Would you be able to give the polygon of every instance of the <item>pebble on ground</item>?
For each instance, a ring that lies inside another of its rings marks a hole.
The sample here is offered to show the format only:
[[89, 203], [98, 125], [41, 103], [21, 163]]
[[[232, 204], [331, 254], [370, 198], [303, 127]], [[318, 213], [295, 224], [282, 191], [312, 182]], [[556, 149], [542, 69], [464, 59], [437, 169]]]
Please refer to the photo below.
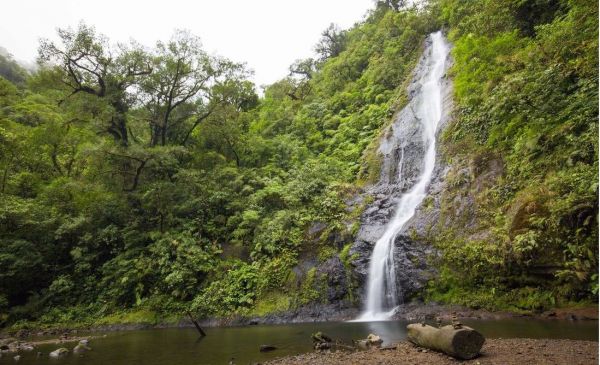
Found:
[[542, 339], [488, 339], [484, 345], [480, 357], [467, 361], [460, 361], [446, 355], [417, 347], [407, 342], [403, 342], [397, 345], [395, 349], [347, 352], [341, 351], [308, 353], [274, 360], [265, 364], [271, 365], [388, 365], [415, 364], [432, 365], [459, 364], [482, 365], [523, 365], [528, 364], [551, 365], [579, 365], [598, 364], [598, 342], [586, 341]]

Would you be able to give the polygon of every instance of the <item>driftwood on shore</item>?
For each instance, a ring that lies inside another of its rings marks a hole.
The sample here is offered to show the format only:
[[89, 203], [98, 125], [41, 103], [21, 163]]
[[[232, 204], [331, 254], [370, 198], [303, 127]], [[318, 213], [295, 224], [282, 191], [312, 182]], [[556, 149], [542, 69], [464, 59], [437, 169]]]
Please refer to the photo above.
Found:
[[471, 359], [477, 356], [486, 339], [478, 331], [466, 326], [458, 326], [448, 325], [440, 328], [436, 328], [425, 324], [410, 324], [407, 326], [408, 332], [408, 340], [416, 345], [430, 349], [443, 352], [456, 358], [463, 359]]

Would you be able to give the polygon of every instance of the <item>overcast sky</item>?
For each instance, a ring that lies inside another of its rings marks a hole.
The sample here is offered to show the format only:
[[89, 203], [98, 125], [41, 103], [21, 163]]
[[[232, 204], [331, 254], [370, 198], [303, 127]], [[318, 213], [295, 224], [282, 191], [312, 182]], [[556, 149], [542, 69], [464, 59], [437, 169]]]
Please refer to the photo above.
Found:
[[108, 0], [98, 1], [74, 0], [8, 0], [0, 5], [3, 15], [0, 19], [0, 46], [5, 47], [18, 60], [35, 61], [39, 37], [55, 39], [57, 27], [76, 27], [81, 20], [96, 27], [98, 31], [108, 36], [113, 41], [126, 41], [132, 38], [147, 46], [153, 46], [157, 40], [168, 40], [175, 28], [186, 29], [201, 37], [205, 50], [246, 64], [255, 71], [255, 82], [259, 85], [268, 84], [286, 76], [289, 65], [296, 59], [313, 56], [313, 47], [320, 37], [320, 32], [333, 22], [345, 29], [362, 20], [368, 9], [373, 8], [373, 0], [187, 0]]

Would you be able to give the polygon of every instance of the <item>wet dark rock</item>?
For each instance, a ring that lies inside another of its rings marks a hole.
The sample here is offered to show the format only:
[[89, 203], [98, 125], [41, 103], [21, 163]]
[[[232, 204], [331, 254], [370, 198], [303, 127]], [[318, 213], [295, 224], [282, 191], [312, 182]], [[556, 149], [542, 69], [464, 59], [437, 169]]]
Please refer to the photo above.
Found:
[[261, 345], [259, 349], [260, 352], [268, 352], [273, 351], [277, 349], [277, 347], [273, 345]]
[[245, 318], [240, 318], [229, 324], [232, 325], [245, 325], [250, 322], [254, 322], [260, 324], [273, 324], [296, 323], [316, 322], [335, 321], [342, 321], [355, 318], [359, 314], [359, 310], [345, 302], [340, 302], [333, 304], [327, 304], [315, 303], [282, 312], [269, 314], [261, 317]]
[[311, 338], [313, 342], [333, 342], [332, 338], [325, 334], [319, 331], [311, 335]]
[[[423, 167], [423, 156], [426, 147], [421, 136], [422, 127], [411, 108], [404, 108], [397, 116], [380, 141], [379, 153], [383, 156], [379, 182], [363, 191], [365, 195], [370, 196], [373, 200], [366, 208], [360, 218], [361, 225], [350, 252], [355, 276], [362, 290], [360, 295], [364, 298], [371, 254], [378, 239], [382, 236], [386, 225], [392, 217], [400, 197], [415, 185]], [[403, 228], [394, 241], [395, 251], [394, 258], [397, 276], [398, 297], [397, 302], [401, 303], [420, 296], [427, 282], [435, 273], [435, 269], [428, 264], [427, 259], [435, 252], [429, 243], [423, 237], [439, 223], [441, 194], [445, 187], [445, 177], [448, 169], [437, 151], [436, 163], [427, 196], [412, 218]], [[443, 85], [444, 113], [438, 131], [438, 139], [450, 117], [451, 105], [451, 86], [449, 80], [445, 80]], [[413, 98], [420, 87], [418, 80], [414, 79], [408, 89], [409, 98]], [[426, 59], [422, 56], [414, 75], [419, 73], [418, 68], [425, 67]]]
[[331, 349], [332, 346], [331, 343], [327, 342], [319, 342], [314, 344], [313, 346], [315, 350], [319, 351], [323, 350], [327, 350]]
[[325, 334], [319, 331], [311, 335], [311, 338], [313, 342], [313, 348], [318, 351], [323, 350], [327, 350], [331, 348], [333, 342], [332, 338]]
[[314, 239], [318, 237], [327, 227], [326, 223], [320, 222], [314, 222], [308, 229], [308, 236]]
[[317, 273], [327, 284], [326, 295], [329, 303], [334, 303], [343, 300], [348, 294], [348, 279], [346, 274], [346, 270], [342, 262], [338, 256], [334, 256], [317, 267]]

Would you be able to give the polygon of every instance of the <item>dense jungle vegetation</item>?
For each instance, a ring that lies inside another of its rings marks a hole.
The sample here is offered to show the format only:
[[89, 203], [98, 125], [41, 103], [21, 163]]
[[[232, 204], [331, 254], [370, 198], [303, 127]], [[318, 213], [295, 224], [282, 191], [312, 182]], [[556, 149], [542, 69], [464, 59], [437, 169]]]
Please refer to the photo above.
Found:
[[[444, 214], [450, 222], [433, 238], [442, 253], [438, 263], [442, 269], [439, 280], [432, 282], [432, 296], [436, 299], [475, 306], [535, 310], [589, 300], [597, 301], [598, 285], [598, 4], [587, 1], [538, 0], [534, 1], [475, 1], [441, 0], [439, 12], [453, 43], [454, 64], [451, 74], [454, 81], [455, 111], [454, 123], [445, 132], [443, 144], [445, 156], [452, 166], [444, 199]], [[473, 201], [468, 207], [464, 201]]]
[[[346, 202], [378, 177], [377, 141], [383, 127], [404, 104], [405, 90], [427, 34], [442, 27], [453, 44], [454, 65], [449, 75], [455, 82], [455, 118], [442, 136], [443, 158], [450, 167], [441, 223], [429, 238], [441, 253], [432, 259], [440, 270], [423, 299], [487, 307], [532, 310], [574, 302], [597, 301], [598, 287], [598, 11], [596, 3], [580, 0], [439, 0], [419, 9], [402, 9], [397, 1], [378, 1], [362, 22], [347, 30], [329, 26], [315, 48], [318, 57], [295, 61], [288, 77], [266, 87], [259, 97], [247, 66], [205, 53], [198, 37], [183, 30], [149, 48], [136, 43], [114, 45], [89, 24], [59, 31], [56, 43], [45, 39], [39, 46], [39, 70], [27, 73], [9, 57], [0, 57], [0, 320], [2, 325], [145, 321], [175, 318], [187, 310], [203, 315], [264, 314], [322, 301], [322, 286], [312, 270], [300, 278], [293, 269], [308, 251], [323, 261], [337, 254], [351, 272], [352, 258], [348, 253], [361, 209], [348, 209]], [[309, 237], [309, 228], [316, 223], [324, 224], [317, 237]], [[474, 202], [464, 210], [462, 201]]]

